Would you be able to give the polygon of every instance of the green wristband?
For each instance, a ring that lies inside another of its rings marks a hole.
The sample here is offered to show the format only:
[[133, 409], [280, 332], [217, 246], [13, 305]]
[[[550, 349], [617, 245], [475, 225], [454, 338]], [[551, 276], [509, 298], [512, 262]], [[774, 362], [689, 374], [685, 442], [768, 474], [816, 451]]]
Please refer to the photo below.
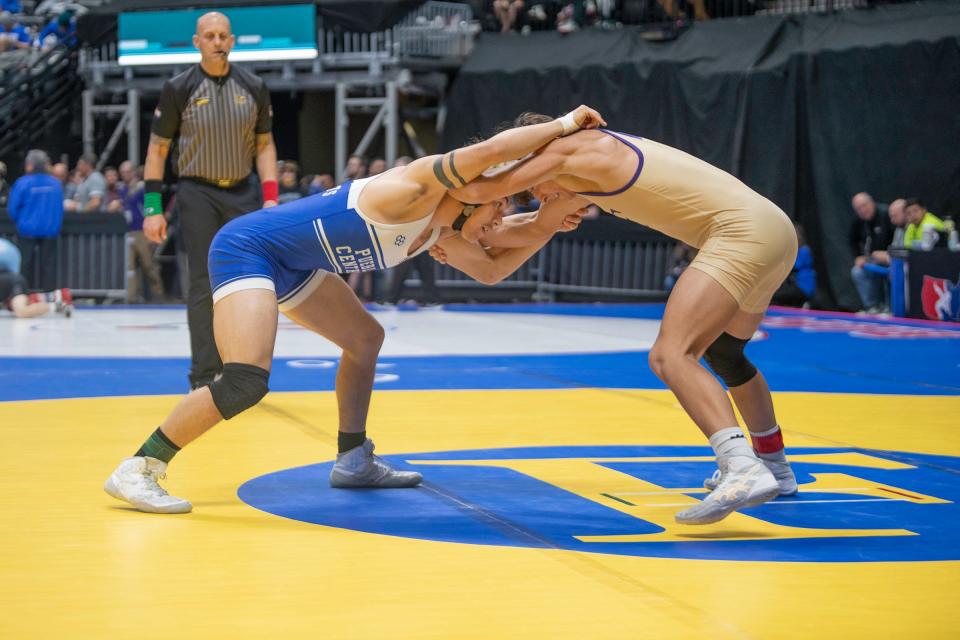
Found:
[[144, 192], [144, 217], [163, 214], [162, 198], [161, 194], [157, 192]]

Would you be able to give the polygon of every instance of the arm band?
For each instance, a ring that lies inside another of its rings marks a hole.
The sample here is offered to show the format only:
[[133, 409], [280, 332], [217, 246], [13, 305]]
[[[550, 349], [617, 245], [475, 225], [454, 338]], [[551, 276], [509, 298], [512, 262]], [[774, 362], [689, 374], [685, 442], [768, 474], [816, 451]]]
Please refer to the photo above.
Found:
[[143, 215], [146, 217], [162, 214], [163, 210], [161, 191], [162, 189], [162, 181], [158, 180], [145, 180], [144, 203], [144, 211]]
[[565, 136], [570, 134], [579, 130], [580, 126], [576, 122], [573, 115], [573, 112], [570, 112], [558, 119], [563, 129], [561, 136]]
[[267, 180], [262, 183], [263, 200], [265, 204], [268, 201], [277, 202], [279, 197], [278, 182], [275, 180]]

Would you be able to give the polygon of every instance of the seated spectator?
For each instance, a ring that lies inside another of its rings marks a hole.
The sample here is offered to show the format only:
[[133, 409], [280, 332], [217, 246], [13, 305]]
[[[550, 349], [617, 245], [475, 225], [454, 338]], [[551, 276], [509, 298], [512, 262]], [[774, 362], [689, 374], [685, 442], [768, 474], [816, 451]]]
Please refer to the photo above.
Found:
[[365, 157], [358, 155], [351, 155], [348, 160], [345, 172], [344, 181], [360, 179], [366, 177], [366, 173], [367, 165]]
[[924, 235], [925, 231], [939, 235], [944, 231], [944, 225], [942, 220], [928, 211], [921, 201], [917, 198], [908, 198], [905, 203], [905, 213], [907, 224], [904, 235], [904, 246], [911, 249], [924, 249]]
[[66, 199], [72, 199], [75, 192], [75, 185], [72, 184], [70, 180], [70, 173], [66, 164], [62, 162], [51, 165], [50, 174], [59, 181], [63, 189], [64, 197]]
[[376, 157], [371, 160], [369, 165], [367, 175], [372, 176], [378, 175], [382, 173], [386, 170], [386, 161], [382, 158]]
[[72, 199], [64, 201], [64, 210], [69, 212], [86, 213], [94, 213], [100, 211], [106, 195], [107, 184], [104, 175], [95, 169], [96, 158], [92, 155], [84, 154], [78, 159], [75, 171], [81, 180]]
[[812, 251], [806, 242], [804, 230], [800, 225], [794, 224], [798, 242], [798, 251], [794, 266], [791, 272], [772, 298], [772, 303], [776, 305], [809, 308], [816, 290], [816, 273], [814, 269]]
[[872, 254], [874, 250], [883, 250], [890, 246], [893, 236], [893, 228], [888, 215], [888, 205], [876, 203], [869, 193], [862, 192], [855, 195], [851, 201], [857, 217], [851, 227], [850, 236], [850, 246], [855, 258], [851, 271], [851, 275], [861, 300], [863, 308], [869, 313], [879, 313], [884, 310], [886, 290], [886, 277], [881, 273], [865, 268], [867, 264], [873, 264]]
[[122, 196], [120, 192], [120, 187], [121, 183], [119, 174], [116, 168], [109, 166], [103, 170], [106, 187], [104, 201], [101, 207], [101, 211], [111, 211], [111, 207], [117, 207], [112, 203], [117, 203], [122, 200]]
[[38, 47], [44, 50], [48, 50], [61, 44], [68, 46], [73, 46], [77, 43], [76, 32], [76, 22], [73, 17], [73, 13], [69, 10], [65, 10], [59, 14], [57, 19], [50, 22], [38, 35], [35, 41]]
[[25, 175], [16, 181], [11, 191], [8, 206], [8, 213], [16, 225], [19, 249], [23, 260], [21, 271], [34, 288], [49, 291], [55, 287], [55, 276], [57, 239], [61, 230], [63, 214], [63, 201], [61, 184], [47, 173], [49, 158], [44, 151], [35, 149], [28, 152], [25, 162]]
[[328, 174], [315, 175], [309, 186], [308, 195], [312, 195], [317, 193], [321, 193], [335, 186], [335, 182], [333, 176]]
[[18, 14], [23, 13], [21, 0], [0, 0], [0, 10], [12, 13], [13, 14]]
[[898, 249], [903, 247], [906, 222], [905, 205], [906, 201], [900, 197], [889, 204], [889, 217], [894, 230], [891, 243], [887, 250], [876, 250], [871, 253], [871, 257], [874, 264], [885, 266], [890, 266], [890, 258], [889, 249]]
[[5, 10], [0, 15], [0, 51], [6, 51], [18, 49], [25, 49], [31, 46], [31, 38], [23, 25], [19, 23], [13, 14]]
[[524, 0], [494, 0], [493, 7], [494, 14], [500, 25], [500, 32], [505, 33], [510, 32], [519, 27], [518, 18], [523, 11], [525, 5]]
[[282, 204], [287, 202], [291, 202], [302, 197], [299, 182], [299, 166], [294, 162], [288, 161], [281, 164], [279, 172], [279, 192], [278, 203]]

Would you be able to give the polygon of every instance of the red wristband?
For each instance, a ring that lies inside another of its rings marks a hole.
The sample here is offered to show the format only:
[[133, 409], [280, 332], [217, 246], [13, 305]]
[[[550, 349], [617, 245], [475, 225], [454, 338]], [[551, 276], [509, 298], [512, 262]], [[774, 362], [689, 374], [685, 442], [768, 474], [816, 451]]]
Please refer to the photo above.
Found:
[[275, 180], [267, 180], [262, 183], [263, 202], [265, 203], [271, 201], [277, 202], [279, 195], [278, 182]]

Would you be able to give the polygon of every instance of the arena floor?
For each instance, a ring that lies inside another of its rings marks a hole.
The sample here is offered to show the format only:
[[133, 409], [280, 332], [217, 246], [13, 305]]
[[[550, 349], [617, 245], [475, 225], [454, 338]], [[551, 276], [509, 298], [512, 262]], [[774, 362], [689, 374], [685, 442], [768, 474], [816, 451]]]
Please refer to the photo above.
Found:
[[771, 313], [748, 353], [769, 379], [802, 491], [702, 528], [675, 525], [672, 515], [704, 495], [700, 482], [715, 468], [705, 440], [645, 364], [662, 305], [448, 306], [440, 309], [375, 311], [387, 332], [368, 429], [384, 458], [424, 472], [425, 484], [414, 490], [331, 490], [325, 481], [336, 449], [333, 346], [287, 322], [281, 325], [270, 394], [261, 405], [210, 432], [172, 461], [167, 488], [195, 503], [189, 516], [142, 514], [105, 495], [101, 484], [120, 459], [132, 454], [186, 390], [188, 339], [184, 309], [81, 308], [72, 319], [0, 320], [0, 435], [4, 443], [0, 540], [0, 638], [704, 638], [956, 638], [960, 576], [960, 329], [943, 324], [883, 321], [781, 310]]

